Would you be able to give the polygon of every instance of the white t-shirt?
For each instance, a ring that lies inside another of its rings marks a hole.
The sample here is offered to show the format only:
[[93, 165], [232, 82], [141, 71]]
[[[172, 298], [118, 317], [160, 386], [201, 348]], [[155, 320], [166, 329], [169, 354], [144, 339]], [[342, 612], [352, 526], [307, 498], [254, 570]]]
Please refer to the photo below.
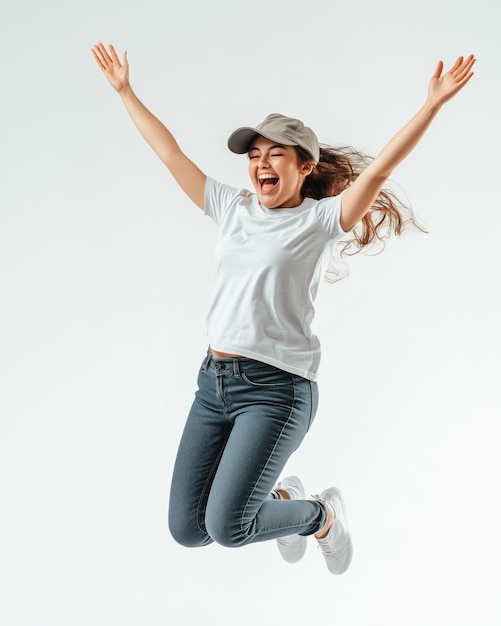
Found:
[[345, 234], [339, 223], [341, 195], [320, 200], [305, 198], [301, 205], [294, 208], [268, 209], [260, 204], [256, 193], [224, 185], [208, 177], [205, 190], [205, 213], [219, 225], [219, 235], [216, 247], [216, 276], [211, 305], [207, 318], [206, 331], [210, 346], [217, 351], [237, 354], [269, 364], [311, 380], [316, 380], [320, 361], [320, 342], [310, 327], [314, 317], [314, 302], [319, 286], [333, 253], [335, 241]]

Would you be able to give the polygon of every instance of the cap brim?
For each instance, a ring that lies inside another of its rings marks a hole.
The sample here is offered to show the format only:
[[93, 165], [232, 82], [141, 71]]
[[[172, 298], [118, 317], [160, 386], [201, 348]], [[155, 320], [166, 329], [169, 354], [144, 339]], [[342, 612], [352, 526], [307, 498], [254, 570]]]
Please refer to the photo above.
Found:
[[248, 152], [252, 141], [258, 135], [270, 140], [285, 145], [298, 145], [290, 140], [285, 139], [277, 134], [269, 133], [263, 133], [263, 132], [251, 127], [241, 127], [233, 132], [228, 139], [227, 145], [230, 150], [231, 151], [237, 154], [244, 154]]

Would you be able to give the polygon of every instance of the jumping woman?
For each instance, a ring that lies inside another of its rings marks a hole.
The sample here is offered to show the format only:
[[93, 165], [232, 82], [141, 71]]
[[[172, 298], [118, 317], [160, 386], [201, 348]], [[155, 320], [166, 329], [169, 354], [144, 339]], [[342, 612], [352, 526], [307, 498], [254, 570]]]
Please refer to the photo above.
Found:
[[170, 490], [169, 527], [176, 542], [195, 548], [215, 542], [230, 548], [276, 538], [282, 557], [291, 564], [302, 559], [309, 535], [316, 537], [331, 573], [342, 574], [350, 565], [353, 550], [341, 491], [331, 486], [309, 500], [298, 477], [279, 478], [291, 454], [299, 447], [314, 418], [318, 401], [317, 380], [321, 345], [311, 329], [315, 299], [321, 279], [329, 272], [337, 244], [362, 249], [382, 238], [382, 232], [399, 234], [409, 221], [415, 223], [411, 212], [384, 186], [389, 176], [418, 143], [443, 105], [460, 91], [473, 75], [474, 56], [460, 57], [445, 74], [440, 60], [430, 81], [425, 104], [372, 160], [353, 150], [321, 147], [314, 132], [299, 120], [273, 113], [256, 126], [239, 128], [230, 135], [227, 147], [236, 154], [247, 154], [249, 173], [254, 191], [234, 188], [206, 176], [182, 151], [169, 130], [143, 105], [130, 86], [127, 52], [120, 61], [114, 48], [100, 43], [91, 49], [98, 65], [120, 97], [137, 128], [191, 200], [220, 226], [216, 254], [216, 278], [207, 319], [208, 351], [199, 370], [198, 386], [179, 446]]

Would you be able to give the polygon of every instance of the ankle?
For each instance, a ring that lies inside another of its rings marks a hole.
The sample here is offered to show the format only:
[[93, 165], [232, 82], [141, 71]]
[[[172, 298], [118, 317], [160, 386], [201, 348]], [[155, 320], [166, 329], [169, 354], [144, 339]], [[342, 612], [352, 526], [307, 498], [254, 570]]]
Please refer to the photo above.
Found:
[[282, 489], [275, 489], [275, 493], [277, 493], [280, 499], [283, 500], [290, 500], [291, 498], [288, 492]]
[[319, 504], [325, 508], [327, 515], [327, 519], [325, 525], [316, 533], [314, 535], [317, 539], [321, 539], [326, 537], [335, 519], [335, 514], [332, 508], [327, 502], [318, 500]]

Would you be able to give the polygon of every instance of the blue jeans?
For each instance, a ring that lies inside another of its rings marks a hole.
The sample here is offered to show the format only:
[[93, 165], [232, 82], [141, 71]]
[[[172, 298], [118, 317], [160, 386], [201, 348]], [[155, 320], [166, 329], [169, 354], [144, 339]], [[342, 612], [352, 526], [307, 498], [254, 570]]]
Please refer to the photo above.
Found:
[[183, 432], [175, 463], [170, 494], [169, 523], [171, 534], [178, 543], [191, 547], [208, 545], [214, 541], [224, 546], [235, 547], [294, 534], [311, 535], [326, 524], [325, 508], [314, 500], [289, 501], [276, 498], [272, 491], [289, 457], [298, 447], [312, 423], [318, 405], [318, 393], [316, 383], [269, 365], [248, 358], [232, 358], [216, 359], [209, 352], [200, 369], [197, 392]]

